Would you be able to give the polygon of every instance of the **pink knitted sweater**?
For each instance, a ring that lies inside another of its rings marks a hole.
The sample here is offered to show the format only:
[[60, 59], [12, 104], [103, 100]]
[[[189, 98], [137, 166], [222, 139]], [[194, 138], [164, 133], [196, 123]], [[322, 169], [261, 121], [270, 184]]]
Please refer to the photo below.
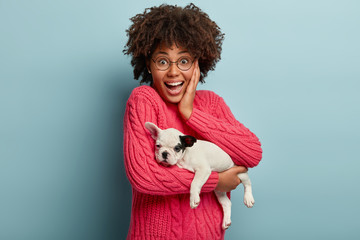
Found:
[[213, 191], [218, 183], [218, 174], [214, 171], [202, 189], [200, 205], [195, 209], [190, 208], [189, 188], [194, 174], [177, 166], [165, 167], [156, 162], [154, 154], [154, 141], [144, 126], [144, 122], [152, 122], [164, 129], [171, 127], [200, 139], [204, 139], [215, 143], [230, 155], [235, 164], [252, 168], [258, 164], [262, 156], [262, 150], [258, 138], [243, 125], [236, 120], [222, 98], [210, 91], [201, 90], [196, 92], [193, 111], [189, 120], [185, 121], [181, 118], [176, 105], [164, 102], [155, 90], [148, 86], [141, 86], [134, 89], [128, 100], [124, 120], [124, 157], [127, 176], [132, 186], [132, 211], [128, 239], [137, 239], [141, 240], [154, 239], [158, 240], [191, 239], [217, 240], [224, 238], [224, 232], [221, 227], [223, 214], [220, 206]]

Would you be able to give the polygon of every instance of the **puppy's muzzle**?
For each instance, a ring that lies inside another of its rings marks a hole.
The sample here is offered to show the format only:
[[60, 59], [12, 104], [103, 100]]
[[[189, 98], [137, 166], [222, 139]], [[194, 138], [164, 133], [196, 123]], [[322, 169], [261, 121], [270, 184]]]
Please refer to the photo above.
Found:
[[168, 167], [172, 165], [168, 163], [167, 160], [164, 160], [160, 162], [160, 164], [166, 167]]

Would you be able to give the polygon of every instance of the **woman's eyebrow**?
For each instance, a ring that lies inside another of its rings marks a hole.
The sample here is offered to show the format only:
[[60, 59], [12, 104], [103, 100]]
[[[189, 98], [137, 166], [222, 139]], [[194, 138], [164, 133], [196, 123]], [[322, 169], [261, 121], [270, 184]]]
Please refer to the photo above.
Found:
[[160, 54], [169, 55], [167, 52], [159, 51], [160, 52], [155, 52], [154, 56], [155, 55], [156, 56]]
[[190, 53], [188, 51], [184, 50], [185, 51], [181, 51], [177, 53], [178, 55], [186, 53]]
[[[166, 56], [170, 55], [166, 52], [160, 51], [158, 52], [157, 53], [156, 51], [155, 56], [161, 54], [168, 55]], [[190, 53], [188, 51], [184, 50], [185, 51], [181, 51], [176, 54], [179, 55], [186, 53]]]

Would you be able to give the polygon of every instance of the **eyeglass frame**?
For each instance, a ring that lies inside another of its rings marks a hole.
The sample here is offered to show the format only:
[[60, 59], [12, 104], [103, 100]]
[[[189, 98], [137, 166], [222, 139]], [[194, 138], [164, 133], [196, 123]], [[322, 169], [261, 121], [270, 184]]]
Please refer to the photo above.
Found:
[[[180, 59], [184, 58], [185, 57], [180, 57], [174, 62], [175, 61], [170, 61], [171, 60], [167, 57], [160, 56], [155, 59], [155, 61], [152, 57], [151, 59], [154, 63], [157, 69], [157, 70], [161, 71], [165, 71], [169, 69], [171, 65], [172, 64], [176, 64], [177, 68], [181, 71], [187, 71], [191, 68], [193, 64], [195, 59], [193, 59], [191, 60], [191, 64], [189, 68], [185, 70], [179, 68], [178, 63]], [[159, 69], [156, 63], [156, 60], [160, 58], [164, 58], [168, 59], [169, 64], [167, 68], [163, 70]]]

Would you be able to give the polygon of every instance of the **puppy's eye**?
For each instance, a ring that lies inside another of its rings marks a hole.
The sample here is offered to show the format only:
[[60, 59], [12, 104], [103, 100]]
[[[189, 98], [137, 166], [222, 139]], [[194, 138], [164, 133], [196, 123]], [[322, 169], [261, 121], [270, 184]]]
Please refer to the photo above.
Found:
[[161, 147], [158, 143], [156, 146], [156, 148], [160, 148]]
[[173, 149], [177, 152], [178, 152], [182, 149], [178, 146], [177, 146]]

